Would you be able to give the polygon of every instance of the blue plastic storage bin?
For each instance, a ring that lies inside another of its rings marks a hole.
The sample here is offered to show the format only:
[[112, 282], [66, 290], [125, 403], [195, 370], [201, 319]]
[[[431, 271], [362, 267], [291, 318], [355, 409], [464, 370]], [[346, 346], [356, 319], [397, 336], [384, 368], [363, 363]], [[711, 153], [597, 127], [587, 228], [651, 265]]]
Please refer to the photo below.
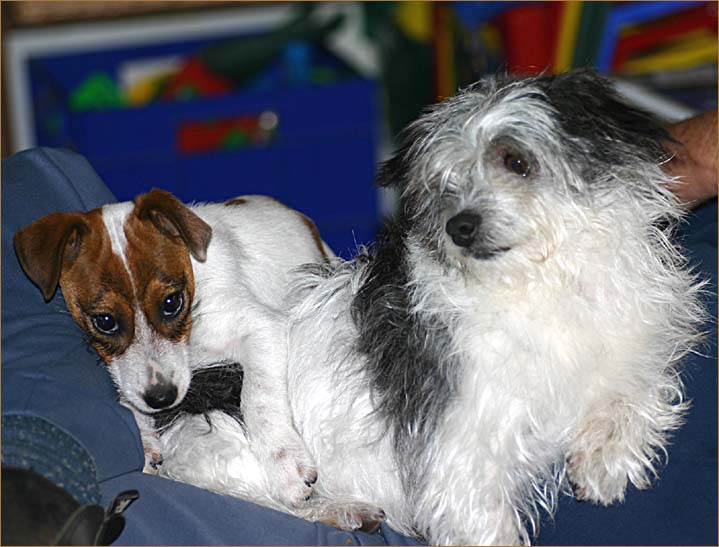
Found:
[[[241, 88], [227, 95], [172, 102], [158, 101], [135, 107], [75, 112], [68, 107], [69, 94], [90, 74], [97, 71], [113, 74], [124, 61], [168, 55], [191, 55], [208, 40], [174, 44], [112, 50], [32, 59], [30, 65], [37, 143], [41, 145], [69, 147], [85, 155], [120, 200], [127, 200], [154, 187], [166, 188], [185, 201], [214, 201], [248, 193], [268, 194], [307, 214], [315, 221], [323, 237], [338, 254], [349, 258], [357, 245], [371, 241], [378, 225], [377, 193], [373, 183], [376, 165], [377, 127], [376, 87], [375, 82], [356, 76], [321, 85], [272, 86]], [[275, 137], [267, 144], [259, 147], [184, 154], [177, 149], [178, 133], [183, 124], [257, 115], [269, 111], [275, 113], [279, 121]]]

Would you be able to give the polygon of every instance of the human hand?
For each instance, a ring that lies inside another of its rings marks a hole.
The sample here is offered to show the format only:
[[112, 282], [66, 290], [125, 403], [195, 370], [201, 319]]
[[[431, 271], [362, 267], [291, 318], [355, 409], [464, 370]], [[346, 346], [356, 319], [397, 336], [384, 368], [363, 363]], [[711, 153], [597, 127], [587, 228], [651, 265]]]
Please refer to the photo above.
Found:
[[680, 178], [680, 182], [669, 187], [687, 207], [693, 207], [717, 196], [717, 111], [705, 113], [667, 127], [670, 134], [677, 142], [667, 142], [666, 147], [674, 154], [674, 158], [663, 166], [665, 172], [671, 176]]

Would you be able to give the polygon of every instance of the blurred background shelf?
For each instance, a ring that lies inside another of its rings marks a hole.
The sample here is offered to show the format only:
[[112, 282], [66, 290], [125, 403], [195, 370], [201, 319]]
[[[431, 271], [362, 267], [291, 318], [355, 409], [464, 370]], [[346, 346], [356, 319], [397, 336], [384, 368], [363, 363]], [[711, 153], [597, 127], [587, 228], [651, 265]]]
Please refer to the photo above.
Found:
[[[377, 193], [372, 184], [376, 162], [378, 117], [375, 84], [326, 48], [327, 38], [345, 18], [341, 12], [328, 18], [316, 17], [309, 9], [280, 4], [267, 7], [242, 6], [242, 10], [198, 12], [156, 25], [144, 18], [144, 27], [123, 22], [91, 23], [94, 28], [78, 29], [77, 25], [55, 28], [56, 36], [37, 35], [38, 29], [24, 32], [10, 45], [9, 60], [22, 71], [27, 89], [13, 91], [27, 102], [17, 111], [29, 114], [21, 123], [19, 149], [35, 145], [71, 148], [85, 155], [119, 200], [127, 200], [155, 185], [171, 191], [184, 201], [214, 201], [245, 193], [269, 194], [313, 217], [329, 246], [346, 255], [355, 251], [355, 241], [370, 241], [378, 225]], [[335, 199], [339, 190], [344, 199]]]
[[96, 21], [141, 15], [175, 13], [183, 11], [205, 10], [215, 7], [226, 7], [226, 2], [210, 0], [184, 0], [180, 2], [176, 0], [125, 1], [118, 0], [111, 2], [90, 0], [86, 1], [44, 0], [7, 2], [3, 16], [7, 17], [9, 26], [16, 28], [78, 22], [83, 21]]
[[629, 100], [672, 122], [717, 107], [717, 2], [327, 2], [313, 3], [271, 2], [161, 1], [145, 2], [90, 0], [81, 2], [39, 1], [3, 2], [3, 156], [34, 145], [70, 147], [86, 155], [120, 200], [155, 186], [167, 188], [186, 200], [222, 199], [246, 192], [269, 193], [312, 216], [329, 243], [345, 257], [372, 238], [381, 216], [393, 210], [393, 194], [372, 187], [377, 163], [391, 154], [401, 130], [426, 107], [489, 73], [548, 74], [590, 65], [614, 79]]

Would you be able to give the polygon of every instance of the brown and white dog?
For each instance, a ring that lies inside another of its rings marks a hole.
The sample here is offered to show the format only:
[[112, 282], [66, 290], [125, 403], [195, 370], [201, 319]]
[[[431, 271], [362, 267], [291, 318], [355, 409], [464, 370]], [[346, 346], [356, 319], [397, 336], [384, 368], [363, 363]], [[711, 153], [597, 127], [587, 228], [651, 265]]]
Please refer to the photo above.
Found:
[[[168, 192], [154, 189], [132, 201], [108, 205], [88, 212], [55, 213], [41, 218], [15, 233], [14, 244], [21, 266], [49, 301], [59, 285], [71, 314], [108, 366], [123, 403], [134, 412], [146, 451], [146, 472], [155, 472], [164, 448], [154, 426], [153, 415], [180, 404], [186, 394], [194, 371], [222, 362], [242, 363], [244, 375], [242, 390], [242, 425], [229, 430], [219, 419], [216, 430], [229, 432], [222, 440], [231, 455], [243, 454], [233, 469], [222, 468], [223, 484], [214, 482], [195, 453], [173, 440], [178, 457], [193, 458], [198, 477], [184, 472], [180, 463], [174, 477], [242, 497], [271, 500], [291, 509], [305, 503], [317, 478], [312, 460], [293, 427], [288, 404], [286, 380], [286, 323], [282, 309], [288, 272], [304, 263], [326, 261], [332, 254], [308, 218], [268, 197], [247, 196], [220, 203], [184, 205]], [[211, 452], [217, 448], [207, 444], [205, 450]]]

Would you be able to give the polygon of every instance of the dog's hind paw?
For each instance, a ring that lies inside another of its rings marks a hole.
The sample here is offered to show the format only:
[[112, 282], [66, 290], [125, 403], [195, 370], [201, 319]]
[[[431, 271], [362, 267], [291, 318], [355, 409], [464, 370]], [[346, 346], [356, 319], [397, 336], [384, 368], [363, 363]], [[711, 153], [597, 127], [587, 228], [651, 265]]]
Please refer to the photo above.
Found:
[[358, 530], [369, 533], [374, 533], [379, 529], [381, 524], [386, 518], [385, 512], [378, 507], [370, 504], [352, 501], [344, 502], [330, 502], [325, 499], [316, 498], [308, 506], [297, 512], [297, 516], [313, 521], [318, 521], [341, 530], [352, 531]]
[[358, 530], [369, 533], [373, 533], [377, 531], [386, 517], [385, 512], [381, 509], [370, 505], [358, 504], [354, 504], [343, 508], [338, 508], [337, 513], [321, 520], [324, 523], [343, 530], [347, 530], [351, 531]]
[[318, 474], [314, 466], [291, 454], [288, 450], [280, 449], [271, 457], [268, 475], [271, 481], [276, 487], [276, 493], [279, 501], [291, 508], [299, 507], [308, 501], [312, 497], [314, 485], [317, 481]]

